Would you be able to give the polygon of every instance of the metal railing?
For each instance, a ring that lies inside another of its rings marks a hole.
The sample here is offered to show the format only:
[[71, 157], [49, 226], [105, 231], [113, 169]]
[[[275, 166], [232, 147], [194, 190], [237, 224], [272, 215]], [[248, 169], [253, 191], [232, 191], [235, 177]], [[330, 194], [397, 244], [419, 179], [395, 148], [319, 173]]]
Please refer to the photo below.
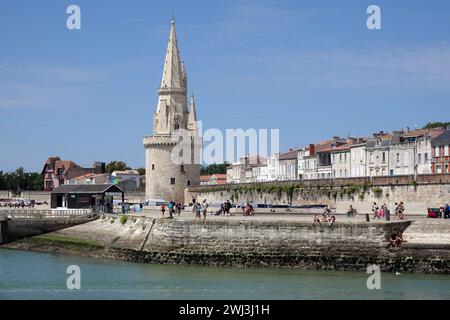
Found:
[[[96, 214], [91, 210], [85, 210], [87, 209], [79, 210], [30, 210], [23, 209], [19, 210], [7, 210], [2, 213], [3, 217], [14, 220], [21, 219], [56, 219], [84, 219], [88, 220], [93, 218]], [[1, 214], [0, 219], [1, 221]]]

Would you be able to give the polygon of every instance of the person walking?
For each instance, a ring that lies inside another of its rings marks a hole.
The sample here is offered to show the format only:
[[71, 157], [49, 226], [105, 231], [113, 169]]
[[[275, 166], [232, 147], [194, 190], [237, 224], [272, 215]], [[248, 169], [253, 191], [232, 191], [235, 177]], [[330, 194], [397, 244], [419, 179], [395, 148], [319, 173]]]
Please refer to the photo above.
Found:
[[347, 216], [348, 218], [353, 217], [353, 218], [355, 217], [354, 213], [354, 209], [352, 205], [350, 205], [349, 210], [347, 212]]
[[165, 210], [165, 204], [164, 202], [161, 206], [161, 210], [162, 218], [164, 218]]
[[196, 205], [196, 201], [195, 197], [192, 197], [192, 201], [190, 202], [192, 202], [193, 212], [195, 212]]
[[201, 219], [201, 212], [202, 208], [200, 203], [196, 202], [194, 206], [194, 210], [196, 215], [196, 219]]
[[181, 202], [178, 202], [176, 205], [177, 212], [178, 216], [180, 216], [182, 207]]
[[405, 209], [404, 204], [403, 202], [400, 202], [399, 207], [399, 219], [402, 219], [400, 220], [404, 219], [404, 213]]
[[202, 206], [203, 215], [203, 219], [206, 220], [207, 211], [208, 207], [208, 203], [206, 199], [204, 199]]
[[168, 206], [169, 212], [169, 217], [172, 218], [173, 218], [174, 206], [174, 202], [172, 201], [170, 201]]

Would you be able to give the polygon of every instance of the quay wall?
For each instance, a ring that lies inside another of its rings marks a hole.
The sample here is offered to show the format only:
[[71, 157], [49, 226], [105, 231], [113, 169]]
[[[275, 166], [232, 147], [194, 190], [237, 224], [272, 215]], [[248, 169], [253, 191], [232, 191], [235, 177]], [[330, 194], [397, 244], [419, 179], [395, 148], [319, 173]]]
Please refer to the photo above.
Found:
[[140, 217], [129, 218], [123, 226], [119, 220], [111, 217], [106, 217], [87, 223], [50, 234], [64, 238], [64, 244], [75, 238], [74, 243], [86, 242], [101, 247], [93, 252], [82, 249], [74, 252], [73, 245], [68, 249], [56, 241], [44, 246], [32, 243], [34, 238], [26, 239], [9, 244], [9, 248], [95, 256], [137, 262], [150, 263], [208, 265], [252, 267], [260, 266], [331, 270], [365, 270], [368, 264], [378, 264], [382, 271], [418, 272], [423, 273], [443, 273], [450, 274], [450, 248], [423, 245], [419, 248], [414, 247], [388, 248], [387, 238], [394, 232], [402, 232], [410, 225], [411, 221], [389, 222], [338, 222], [330, 228], [327, 224], [322, 226], [300, 221], [212, 220], [201, 221], [186, 219], [155, 219]]
[[185, 198], [188, 202], [193, 196], [199, 200], [206, 199], [211, 203], [220, 203], [228, 199], [235, 203], [253, 202], [258, 203], [304, 205], [328, 205], [340, 213], [346, 212], [351, 204], [359, 213], [367, 213], [371, 212], [373, 201], [380, 205], [385, 203], [392, 212], [396, 202], [405, 202], [405, 214], [426, 215], [427, 207], [438, 207], [450, 202], [450, 174], [439, 175], [401, 176], [365, 178], [337, 179], [310, 180], [260, 183], [235, 184], [208, 186], [192, 186], [185, 189]]

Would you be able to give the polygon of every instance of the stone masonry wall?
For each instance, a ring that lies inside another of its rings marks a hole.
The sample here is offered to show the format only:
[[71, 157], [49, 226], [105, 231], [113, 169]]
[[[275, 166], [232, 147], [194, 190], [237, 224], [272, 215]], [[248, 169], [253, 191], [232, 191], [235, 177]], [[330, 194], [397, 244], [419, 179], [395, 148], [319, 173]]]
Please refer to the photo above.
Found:
[[[426, 215], [427, 207], [438, 207], [450, 202], [450, 175], [428, 176], [419, 176], [413, 180], [411, 176], [391, 177], [378, 177], [370, 180], [363, 178], [307, 181], [297, 182], [279, 182], [256, 184], [236, 184], [217, 186], [208, 186], [185, 188], [186, 199], [196, 198], [200, 200], [205, 198], [211, 203], [220, 203], [228, 199], [235, 203], [253, 202], [259, 203], [303, 205], [329, 205], [337, 211], [343, 213], [347, 211], [350, 204], [360, 213], [370, 213], [374, 201], [379, 205], [385, 203], [393, 212], [396, 202], [404, 201], [406, 210], [405, 214], [415, 214]], [[288, 191], [282, 189], [291, 186], [295, 186], [290, 197]]]
[[394, 232], [402, 231], [410, 225], [410, 221], [394, 222], [375, 222], [371, 223], [357, 222], [346, 223], [338, 221], [331, 229], [328, 225], [314, 226], [306, 222], [238, 220], [208, 220], [204, 221], [177, 219], [155, 219], [139, 217], [129, 217], [124, 225], [112, 217], [105, 217], [95, 221], [55, 232], [64, 239], [60, 246], [55, 242], [49, 247], [33, 243], [31, 238], [28, 246], [22, 242], [12, 243], [12, 248], [52, 252], [63, 252], [70, 254], [90, 255], [88, 251], [74, 250], [72, 245], [66, 245], [72, 239], [82, 242], [95, 243], [99, 246], [91, 255], [136, 262], [150, 263], [237, 266], [251, 267], [256, 266], [286, 267], [308, 269], [345, 270], [365, 270], [368, 264], [378, 264], [382, 271], [418, 272], [425, 273], [450, 273], [450, 248], [423, 244], [419, 247], [411, 246], [396, 248], [387, 248], [386, 237]]

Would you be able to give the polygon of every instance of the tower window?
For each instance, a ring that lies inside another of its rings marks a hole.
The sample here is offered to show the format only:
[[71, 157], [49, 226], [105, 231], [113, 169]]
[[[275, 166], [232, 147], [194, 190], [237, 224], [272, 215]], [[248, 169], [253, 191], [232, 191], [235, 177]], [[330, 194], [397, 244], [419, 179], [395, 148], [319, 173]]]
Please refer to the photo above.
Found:
[[184, 165], [181, 165], [180, 170], [181, 168], [181, 173], [185, 173], [185, 169]]
[[155, 164], [152, 164], [152, 170], [155, 170]]
[[175, 183], [175, 178], [171, 178], [171, 185], [174, 185]]
[[191, 184], [190, 180], [187, 181], [187, 186], [190, 186]]

